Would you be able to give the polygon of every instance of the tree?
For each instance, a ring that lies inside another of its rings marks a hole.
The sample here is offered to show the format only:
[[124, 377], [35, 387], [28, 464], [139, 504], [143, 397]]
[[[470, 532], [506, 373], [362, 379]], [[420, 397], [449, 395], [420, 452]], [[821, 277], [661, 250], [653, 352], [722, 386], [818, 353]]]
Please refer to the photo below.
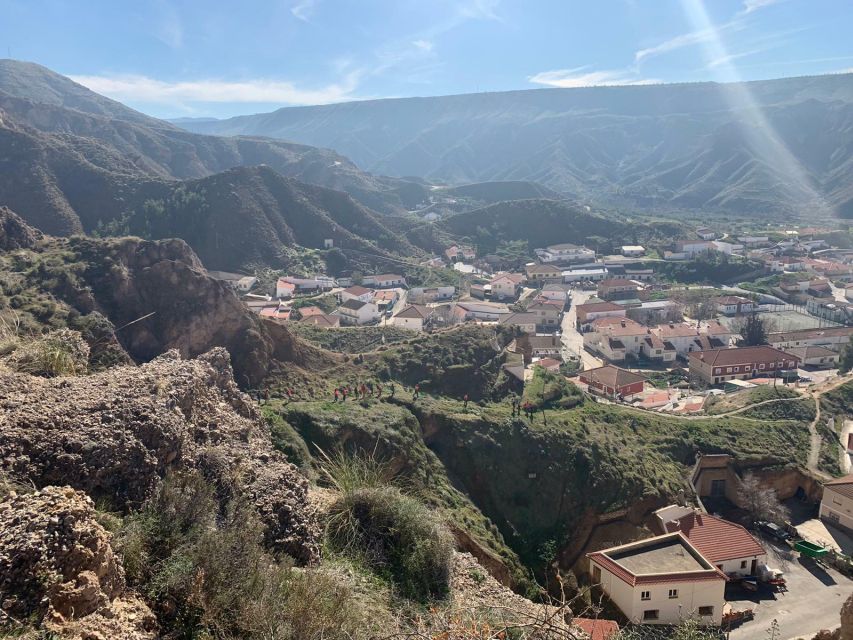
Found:
[[746, 346], [753, 346], [767, 344], [768, 332], [767, 322], [759, 316], [757, 312], [753, 312], [737, 325], [740, 333]]
[[762, 485], [757, 477], [748, 472], [743, 479], [737, 493], [740, 507], [747, 511], [753, 521], [764, 521], [783, 524], [790, 518], [790, 511], [781, 503], [775, 490]]
[[853, 336], [851, 336], [850, 341], [842, 349], [839, 364], [839, 372], [842, 374], [849, 372], [853, 367]]

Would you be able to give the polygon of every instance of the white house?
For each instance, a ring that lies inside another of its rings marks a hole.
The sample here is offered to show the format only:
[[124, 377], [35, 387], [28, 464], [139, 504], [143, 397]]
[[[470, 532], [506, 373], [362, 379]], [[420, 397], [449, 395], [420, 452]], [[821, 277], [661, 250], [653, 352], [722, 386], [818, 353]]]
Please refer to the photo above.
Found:
[[244, 276], [235, 281], [233, 286], [237, 291], [242, 292], [246, 292], [250, 291], [257, 281], [257, 278], [253, 276]]
[[549, 284], [544, 285], [539, 295], [542, 298], [561, 303], [564, 307], [569, 299], [569, 294], [566, 286], [559, 284]]
[[674, 625], [687, 618], [695, 618], [708, 625], [720, 625], [722, 618], [726, 576], [680, 533], [671, 533], [587, 554], [589, 560], [592, 583], [598, 585], [632, 623]]
[[377, 305], [371, 302], [366, 302], [355, 299], [349, 299], [340, 306], [337, 311], [341, 319], [341, 325], [363, 325], [377, 320], [379, 316]]
[[753, 301], [747, 298], [740, 296], [721, 296], [716, 299], [717, 310], [726, 315], [735, 315], [747, 313], [751, 313], [755, 309]]
[[567, 263], [590, 262], [595, 260], [595, 252], [585, 247], [569, 243], [551, 245], [543, 249], [535, 249], [536, 254], [543, 263]]
[[483, 302], [463, 301], [465, 302], [457, 302], [453, 311], [454, 316], [458, 321], [475, 320], [495, 322], [510, 312], [506, 305]]
[[831, 524], [849, 531], [853, 531], [853, 474], [829, 481], [824, 484], [824, 489], [819, 512], [820, 518]]
[[378, 274], [380, 275], [366, 276], [363, 277], [363, 284], [373, 286], [380, 288], [401, 287], [406, 286], [406, 281], [404, 276], [397, 274]]
[[422, 303], [435, 302], [452, 299], [456, 292], [455, 287], [448, 285], [428, 288], [418, 287], [410, 289], [407, 299], [413, 302]]
[[621, 248], [621, 255], [628, 257], [637, 257], [641, 256], [645, 254], [645, 248], [639, 245], [622, 245]]
[[768, 334], [768, 344], [778, 349], [787, 350], [792, 347], [811, 346], [822, 346], [835, 351], [840, 351], [842, 347], [848, 343], [853, 335], [853, 327], [825, 327], [821, 328], [805, 329], [782, 332], [775, 332]]
[[832, 368], [837, 367], [840, 359], [840, 354], [825, 347], [821, 346], [803, 346], [801, 347], [786, 348], [786, 353], [799, 357], [802, 366], [809, 366], [817, 368]]
[[336, 285], [335, 279], [324, 275], [316, 275], [304, 278], [291, 276], [284, 276], [278, 280], [294, 284], [297, 290], [326, 290], [334, 288]]
[[278, 278], [276, 285], [276, 298], [281, 299], [291, 299], [297, 289], [297, 285], [283, 278]]
[[714, 240], [717, 234], [711, 228], [703, 227], [696, 230], [696, 234], [703, 240]]
[[417, 331], [423, 331], [426, 326], [430, 323], [434, 315], [434, 309], [430, 307], [418, 304], [411, 304], [392, 317], [392, 325]]
[[493, 300], [516, 299], [523, 277], [521, 274], [513, 274], [505, 273], [497, 276], [490, 281], [491, 289], [491, 296]]
[[341, 302], [345, 302], [348, 300], [358, 300], [364, 302], [369, 302], [373, 301], [375, 292], [372, 290], [359, 285], [354, 285], [341, 291], [340, 296]]
[[499, 324], [509, 326], [515, 327], [523, 333], [531, 334], [535, 334], [538, 318], [534, 313], [518, 312], [505, 315], [499, 320]]
[[723, 253], [727, 255], [733, 255], [736, 253], [743, 251], [745, 245], [714, 240], [712, 243], [717, 252]]
[[605, 267], [599, 268], [583, 268], [564, 270], [562, 272], [562, 282], [569, 283], [587, 281], [598, 281], [603, 280], [609, 277], [609, 270]]

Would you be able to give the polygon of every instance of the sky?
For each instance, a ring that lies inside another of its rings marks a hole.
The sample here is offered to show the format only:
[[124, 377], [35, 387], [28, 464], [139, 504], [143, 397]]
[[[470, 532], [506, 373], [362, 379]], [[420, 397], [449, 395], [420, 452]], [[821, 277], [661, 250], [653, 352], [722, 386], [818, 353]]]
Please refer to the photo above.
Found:
[[221, 117], [270, 111], [280, 107], [391, 97], [423, 96], [550, 87], [746, 80], [853, 71], [853, 0], [244, 0], [238, 3], [209, 0], [0, 0], [0, 56], [37, 62], [139, 110], [158, 117]]

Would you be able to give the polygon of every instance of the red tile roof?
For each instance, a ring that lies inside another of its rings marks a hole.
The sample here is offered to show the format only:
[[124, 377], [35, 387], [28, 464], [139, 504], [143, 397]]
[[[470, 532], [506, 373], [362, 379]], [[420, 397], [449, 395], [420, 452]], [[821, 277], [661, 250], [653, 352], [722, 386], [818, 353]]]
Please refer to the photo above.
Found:
[[766, 555], [766, 551], [756, 539], [742, 526], [711, 515], [696, 513], [691, 513], [673, 522], [666, 523], [668, 533], [680, 531], [706, 559], [715, 564], [730, 560], [748, 558], [756, 556]]
[[646, 381], [643, 376], [621, 368], [610, 365], [583, 371], [579, 375], [582, 380], [594, 381], [611, 388], [618, 389], [639, 382]]
[[831, 487], [832, 491], [848, 498], [853, 498], [853, 474], [851, 474], [846, 476], [829, 481], [823, 484], [826, 487]]
[[356, 296], [361, 296], [367, 294], [371, 292], [371, 290], [359, 285], [354, 285], [344, 290], [341, 292]]
[[800, 361], [797, 357], [772, 347], [762, 345], [729, 349], [715, 349], [688, 353], [689, 357], [704, 361], [708, 365], [716, 367], [745, 364], [764, 363], [786, 360]]
[[609, 640], [615, 637], [619, 632], [619, 626], [617, 622], [612, 620], [581, 618], [572, 618], [572, 623], [590, 636], [590, 640]]
[[298, 308], [303, 319], [313, 315], [323, 315], [324, 311], [318, 307], [313, 305]]

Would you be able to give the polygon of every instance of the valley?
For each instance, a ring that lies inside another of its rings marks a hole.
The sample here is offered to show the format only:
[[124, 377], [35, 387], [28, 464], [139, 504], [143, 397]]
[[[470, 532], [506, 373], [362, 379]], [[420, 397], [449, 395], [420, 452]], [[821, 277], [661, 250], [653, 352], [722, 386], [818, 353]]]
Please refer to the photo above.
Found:
[[[45, 638], [489, 638], [598, 638], [589, 629], [604, 623], [610, 640], [630, 640], [659, 626], [683, 640], [709, 640], [735, 628], [739, 638], [763, 635], [768, 621], [788, 616], [787, 599], [839, 595], [833, 616], [852, 591], [853, 549], [813, 537], [814, 526], [840, 532], [853, 521], [831, 496], [847, 494], [853, 405], [853, 235], [849, 226], [844, 137], [820, 130], [821, 151], [789, 146], [812, 159], [807, 187], [762, 162], [735, 131], [750, 119], [726, 105], [726, 86], [615, 87], [356, 103], [282, 110], [270, 116], [167, 122], [144, 115], [36, 64], [0, 60], [0, 570], [0, 637]], [[846, 127], [849, 76], [764, 81], [750, 87], [776, 123], [806, 109], [806, 117]], [[779, 631], [780, 640], [838, 625], [823, 615]], [[374, 130], [374, 109], [402, 115], [381, 135]], [[766, 563], [779, 556], [797, 565], [786, 579]], [[698, 575], [708, 588], [688, 603], [684, 592]], [[620, 596], [623, 583], [637, 589], [638, 610]], [[346, 130], [375, 141], [359, 148]]]

